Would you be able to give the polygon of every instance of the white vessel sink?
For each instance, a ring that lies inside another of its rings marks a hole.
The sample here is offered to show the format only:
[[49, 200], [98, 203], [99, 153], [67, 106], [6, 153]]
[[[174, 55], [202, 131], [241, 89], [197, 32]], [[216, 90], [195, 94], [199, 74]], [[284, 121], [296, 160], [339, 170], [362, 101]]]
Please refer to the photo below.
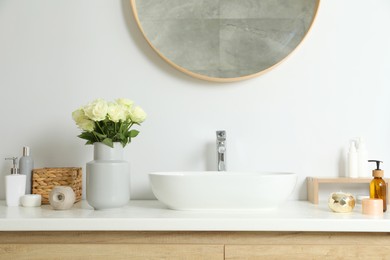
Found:
[[288, 199], [296, 184], [297, 174], [293, 173], [273, 172], [211, 172], [158, 172], [149, 174], [152, 190], [157, 199], [172, 209], [179, 210], [248, 210], [271, 209], [276, 208]]

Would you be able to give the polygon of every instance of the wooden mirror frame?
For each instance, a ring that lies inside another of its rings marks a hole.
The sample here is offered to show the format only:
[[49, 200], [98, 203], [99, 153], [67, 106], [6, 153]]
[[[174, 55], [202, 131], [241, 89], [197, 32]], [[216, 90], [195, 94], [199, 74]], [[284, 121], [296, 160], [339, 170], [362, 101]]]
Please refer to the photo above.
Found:
[[279, 61], [273, 65], [265, 69], [253, 74], [243, 76], [228, 78], [224, 78], [212, 77], [196, 73], [189, 70], [178, 65], [163, 55], [152, 43], [148, 38], [146, 34], [141, 25], [141, 24], [136, 7], [136, 0], [130, 0], [130, 2], [135, 20], [139, 29], [147, 42], [156, 53], [165, 61], [176, 69], [186, 74], [198, 79], [215, 82], [235, 82], [244, 80], [256, 77], [266, 73], [276, 67], [289, 57], [293, 52], [295, 52], [302, 43], [306, 38], [312, 28], [317, 15], [320, 3], [321, 0], [317, 0], [313, 17], [309, 27], [307, 31], [303, 37], [298, 45], [287, 55]]

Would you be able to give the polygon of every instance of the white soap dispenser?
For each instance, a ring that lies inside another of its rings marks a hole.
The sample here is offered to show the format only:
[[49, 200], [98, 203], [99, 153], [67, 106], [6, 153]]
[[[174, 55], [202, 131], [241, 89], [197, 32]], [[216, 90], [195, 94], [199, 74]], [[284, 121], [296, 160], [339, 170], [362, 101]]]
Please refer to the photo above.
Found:
[[25, 196], [26, 182], [26, 175], [23, 175], [19, 174], [19, 170], [17, 167], [17, 157], [13, 157], [11, 158], [6, 158], [6, 160], [11, 160], [13, 161], [13, 165], [11, 169], [11, 174], [5, 176], [5, 183], [6, 201], [6, 205], [9, 206], [19, 206], [20, 204], [20, 199], [24, 194]]
[[357, 178], [358, 176], [358, 157], [356, 148], [355, 141], [351, 141], [351, 142], [348, 155], [348, 164], [347, 177], [353, 178]]
[[361, 177], [366, 177], [366, 178], [371, 176], [370, 172], [368, 169], [368, 153], [366, 147], [365, 142], [363, 138], [359, 137], [358, 140], [358, 146], [357, 150], [358, 160], [358, 176]]

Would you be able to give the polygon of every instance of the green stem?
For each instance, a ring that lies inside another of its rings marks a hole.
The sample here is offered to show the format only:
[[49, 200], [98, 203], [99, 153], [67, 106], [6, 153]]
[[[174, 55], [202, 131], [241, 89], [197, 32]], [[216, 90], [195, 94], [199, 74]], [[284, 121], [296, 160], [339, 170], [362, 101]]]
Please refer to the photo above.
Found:
[[101, 141], [95, 133], [94, 131], [92, 132], [95, 137], [96, 141], [99, 142]]
[[[105, 134], [104, 131], [99, 122], [96, 122], [100, 130], [101, 134], [105, 135], [103, 134]], [[107, 132], [107, 134], [108, 134], [108, 133]]]
[[134, 124], [135, 123], [131, 122], [127, 129], [128, 132]]

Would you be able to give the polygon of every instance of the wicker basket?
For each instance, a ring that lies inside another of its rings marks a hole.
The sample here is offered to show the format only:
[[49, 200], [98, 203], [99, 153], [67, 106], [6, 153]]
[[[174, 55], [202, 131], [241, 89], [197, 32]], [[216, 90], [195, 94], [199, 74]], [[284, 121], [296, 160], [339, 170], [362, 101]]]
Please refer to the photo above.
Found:
[[66, 168], [49, 168], [33, 169], [32, 184], [32, 194], [40, 194], [42, 197], [42, 204], [49, 204], [49, 195], [52, 189], [56, 186], [70, 186], [74, 191], [76, 195], [76, 203], [82, 199], [82, 168], [72, 167], [68, 167]]

